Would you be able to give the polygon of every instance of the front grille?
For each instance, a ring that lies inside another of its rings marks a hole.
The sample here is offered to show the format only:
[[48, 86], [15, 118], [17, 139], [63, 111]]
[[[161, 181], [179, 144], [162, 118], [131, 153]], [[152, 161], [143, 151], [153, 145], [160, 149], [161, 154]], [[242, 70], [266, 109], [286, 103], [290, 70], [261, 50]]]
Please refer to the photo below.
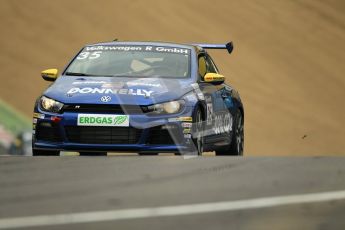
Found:
[[55, 142], [62, 142], [62, 139], [58, 125], [53, 123], [45, 122], [41, 122], [37, 124], [35, 133], [36, 139], [40, 141]]
[[66, 126], [65, 128], [67, 139], [71, 142], [85, 144], [137, 144], [141, 135], [142, 131], [141, 129], [137, 129], [130, 127], [90, 127]]
[[183, 141], [182, 133], [181, 133], [176, 125], [170, 125], [168, 126], [159, 126], [151, 128], [150, 129], [150, 135], [147, 142], [149, 144], [155, 145], [153, 144], [162, 145], [170, 145], [181, 144]]
[[63, 112], [68, 112], [89, 113], [105, 113], [124, 114], [137, 114], [144, 113], [139, 105], [112, 105], [92, 104], [82, 104], [78, 105], [74, 104], [76, 105], [65, 105], [63, 108]]

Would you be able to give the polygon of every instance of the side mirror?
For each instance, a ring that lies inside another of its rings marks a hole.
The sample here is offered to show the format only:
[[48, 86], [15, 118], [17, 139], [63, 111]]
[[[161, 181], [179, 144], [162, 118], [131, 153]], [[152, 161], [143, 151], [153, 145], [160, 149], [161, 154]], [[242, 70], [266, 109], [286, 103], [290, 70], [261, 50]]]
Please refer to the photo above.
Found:
[[210, 83], [216, 85], [218, 85], [224, 83], [225, 79], [226, 78], [222, 75], [215, 73], [207, 73], [204, 77], [204, 79], [203, 77], [204, 82]]
[[55, 81], [57, 78], [58, 74], [58, 70], [56, 69], [48, 69], [46, 70], [45, 70], [41, 72], [41, 76], [44, 80], [49, 81]]

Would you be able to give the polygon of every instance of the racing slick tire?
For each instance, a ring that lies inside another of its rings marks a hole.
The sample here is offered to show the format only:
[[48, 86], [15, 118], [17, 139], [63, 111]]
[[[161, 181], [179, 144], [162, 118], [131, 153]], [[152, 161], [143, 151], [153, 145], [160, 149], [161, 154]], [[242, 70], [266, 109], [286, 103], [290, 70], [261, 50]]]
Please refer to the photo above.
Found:
[[32, 152], [33, 156], [58, 156], [60, 155], [60, 151], [46, 150], [37, 150], [33, 149]]
[[193, 133], [192, 139], [194, 146], [194, 151], [191, 152], [191, 155], [202, 155], [203, 151], [204, 142], [203, 123], [204, 119], [203, 118], [203, 114], [201, 109], [199, 108], [195, 110], [193, 117], [193, 129], [192, 133]]
[[216, 150], [216, 155], [219, 156], [231, 155], [232, 156], [241, 156], [243, 155], [244, 143], [244, 121], [243, 116], [240, 110], [238, 109], [235, 114], [235, 118], [233, 120], [233, 133], [232, 137], [231, 142], [229, 145], [222, 148], [218, 150]]

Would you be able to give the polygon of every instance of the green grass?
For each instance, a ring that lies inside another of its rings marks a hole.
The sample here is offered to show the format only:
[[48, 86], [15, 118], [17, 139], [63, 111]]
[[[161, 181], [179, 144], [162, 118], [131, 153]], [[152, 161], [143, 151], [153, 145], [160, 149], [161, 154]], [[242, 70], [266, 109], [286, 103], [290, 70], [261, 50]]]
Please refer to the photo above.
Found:
[[22, 114], [18, 111], [13, 108], [9, 105], [4, 102], [4, 101], [0, 100], [0, 124], [4, 126], [5, 128], [6, 129], [15, 135], [24, 130], [30, 129], [31, 127], [31, 120], [27, 117]]

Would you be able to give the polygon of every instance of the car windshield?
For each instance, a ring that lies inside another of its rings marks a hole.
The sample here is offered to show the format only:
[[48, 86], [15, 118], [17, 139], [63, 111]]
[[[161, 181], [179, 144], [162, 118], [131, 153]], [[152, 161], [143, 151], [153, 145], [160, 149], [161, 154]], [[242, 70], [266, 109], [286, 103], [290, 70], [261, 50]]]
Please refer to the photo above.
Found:
[[169, 78], [185, 78], [190, 76], [190, 56], [191, 50], [185, 48], [158, 46], [136, 46], [114, 45], [112, 46], [88, 46], [83, 49], [69, 66], [65, 72], [65, 75], [84, 76], [110, 76], [115, 77], [119, 76], [134, 77], [138, 78], [142, 77]]

